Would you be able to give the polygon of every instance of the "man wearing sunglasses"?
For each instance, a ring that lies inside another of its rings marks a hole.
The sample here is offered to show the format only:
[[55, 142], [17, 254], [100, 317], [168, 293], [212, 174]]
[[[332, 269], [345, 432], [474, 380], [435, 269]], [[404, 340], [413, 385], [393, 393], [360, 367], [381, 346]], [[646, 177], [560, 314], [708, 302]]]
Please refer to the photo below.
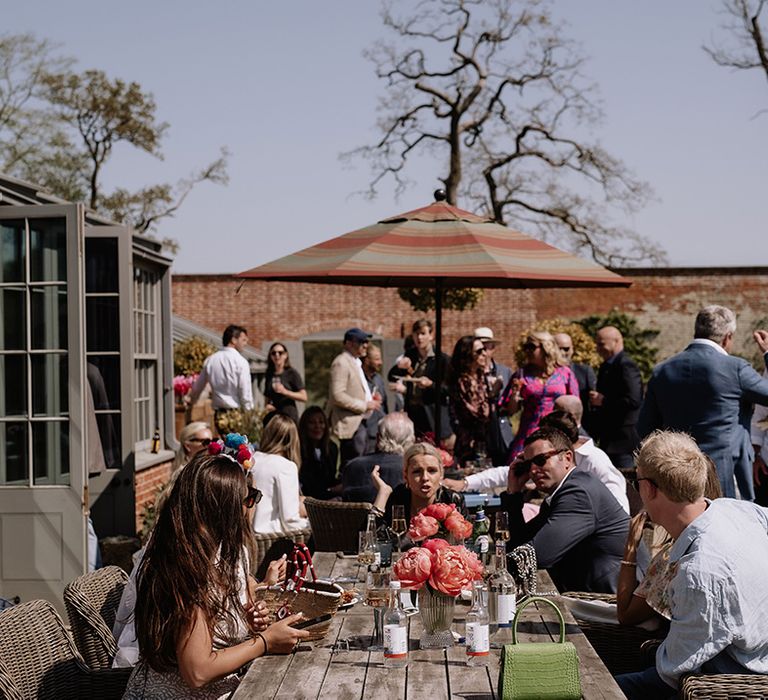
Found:
[[[502, 506], [508, 511], [511, 537], [508, 548], [529, 543], [535, 548], [539, 568], [547, 569], [559, 591], [615, 592], [629, 524], [628, 515], [603, 483], [591, 473], [575, 469], [573, 448], [569, 438], [560, 431], [546, 426], [537, 430], [526, 439], [522, 458], [515, 462], [509, 472], [507, 493], [502, 494]], [[538, 515], [527, 523], [523, 519], [524, 494], [529, 480], [546, 496]]]

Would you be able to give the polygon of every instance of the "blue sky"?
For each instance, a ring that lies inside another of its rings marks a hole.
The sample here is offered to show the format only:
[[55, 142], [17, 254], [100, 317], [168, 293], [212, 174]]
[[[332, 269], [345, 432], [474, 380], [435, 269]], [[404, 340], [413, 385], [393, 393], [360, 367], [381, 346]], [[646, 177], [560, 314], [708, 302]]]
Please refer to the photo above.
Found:
[[[121, 147], [106, 169], [105, 184], [133, 187], [179, 178], [216, 157], [220, 145], [232, 150], [228, 187], [205, 184], [196, 189], [174, 219], [164, 221], [158, 234], [178, 239], [181, 247], [174, 266], [176, 272], [236, 272], [431, 201], [441, 164], [421, 161], [411, 175], [417, 182], [398, 202], [386, 188], [373, 203], [351, 195], [366, 184], [369, 170], [362, 162], [352, 169], [339, 163], [338, 153], [373, 140], [376, 102], [382, 88], [361, 52], [376, 39], [386, 37], [375, 0], [221, 1], [217, 2], [68, 0], [67, 4], [28, 0], [3, 13], [3, 33], [30, 31], [63, 44], [62, 51], [78, 58], [78, 68], [100, 68], [112, 76], [137, 81], [156, 96], [159, 117], [170, 123], [163, 161]], [[594, 135], [654, 188], [657, 200], [623, 223], [662, 243], [673, 266], [768, 265], [765, 216], [768, 115], [754, 116], [768, 105], [768, 84], [759, 72], [736, 73], [716, 66], [700, 48], [719, 32], [718, 0], [557, 0], [555, 14], [570, 24], [569, 35], [580, 42], [589, 59], [584, 72], [599, 86], [606, 117]]]

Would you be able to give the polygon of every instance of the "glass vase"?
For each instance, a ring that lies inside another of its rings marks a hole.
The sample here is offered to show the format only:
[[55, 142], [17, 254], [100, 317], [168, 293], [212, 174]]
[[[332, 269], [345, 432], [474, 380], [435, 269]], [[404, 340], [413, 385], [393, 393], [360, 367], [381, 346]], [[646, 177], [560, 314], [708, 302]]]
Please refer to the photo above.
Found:
[[418, 591], [418, 607], [423, 627], [420, 643], [420, 648], [425, 649], [446, 648], [454, 645], [454, 640], [451, 630], [454, 615], [456, 598], [436, 591], [426, 584]]

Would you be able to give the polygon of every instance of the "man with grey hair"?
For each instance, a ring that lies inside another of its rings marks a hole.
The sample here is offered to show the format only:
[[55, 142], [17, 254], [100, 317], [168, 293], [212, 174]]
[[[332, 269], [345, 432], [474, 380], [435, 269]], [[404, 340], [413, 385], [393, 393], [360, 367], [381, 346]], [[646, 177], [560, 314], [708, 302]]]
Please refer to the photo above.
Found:
[[405, 412], [394, 412], [385, 416], [379, 421], [376, 448], [375, 452], [352, 459], [347, 464], [342, 475], [342, 497], [344, 501], [361, 502], [373, 502], [378, 492], [369, 477], [375, 465], [379, 465], [381, 478], [393, 488], [403, 482], [403, 453], [415, 442], [414, 424]]
[[[638, 432], [643, 437], [660, 428], [684, 431], [692, 435], [700, 447], [715, 463], [724, 496], [735, 497], [734, 470], [739, 457], [746, 446], [743, 407], [745, 403], [768, 405], [768, 380], [760, 376], [745, 360], [730, 355], [736, 328], [735, 314], [726, 307], [711, 305], [701, 310], [695, 319], [695, 339], [680, 353], [658, 365], [654, 370], [639, 417]], [[768, 330], [755, 330], [753, 337], [768, 367]]]

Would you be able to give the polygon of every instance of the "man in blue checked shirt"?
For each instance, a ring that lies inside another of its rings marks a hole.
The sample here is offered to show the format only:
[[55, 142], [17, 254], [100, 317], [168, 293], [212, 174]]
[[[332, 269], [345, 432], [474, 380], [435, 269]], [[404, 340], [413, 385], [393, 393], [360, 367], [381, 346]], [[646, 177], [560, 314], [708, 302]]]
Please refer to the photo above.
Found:
[[[679, 681], [687, 673], [725, 673], [768, 674], [768, 510], [749, 502], [725, 498], [709, 501], [703, 497], [708, 463], [694, 440], [684, 433], [657, 430], [643, 441], [636, 459], [638, 488], [646, 510], [652, 521], [666, 528], [675, 541], [670, 553], [668, 568], [657, 574], [668, 579], [666, 591], [671, 610], [670, 632], [657, 651], [655, 666], [641, 672], [618, 676], [617, 681], [629, 700], [676, 697]], [[630, 561], [622, 561], [622, 567], [635, 565]]]

